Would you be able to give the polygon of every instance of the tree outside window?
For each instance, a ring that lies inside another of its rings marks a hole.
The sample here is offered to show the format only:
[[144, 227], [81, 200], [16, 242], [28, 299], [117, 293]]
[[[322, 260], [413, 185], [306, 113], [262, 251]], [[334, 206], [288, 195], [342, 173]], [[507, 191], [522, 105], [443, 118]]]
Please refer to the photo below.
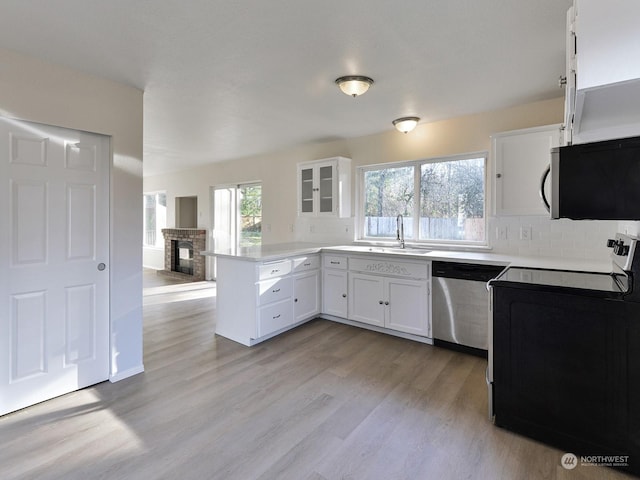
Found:
[[[364, 221], [362, 238], [367, 239], [394, 239], [396, 235], [396, 219], [398, 214], [403, 214], [405, 236], [407, 240], [430, 242], [484, 243], [485, 239], [485, 175], [486, 155], [474, 155], [462, 157], [405, 163], [377, 168], [373, 167], [362, 169], [364, 192], [362, 217]], [[416, 196], [416, 185], [420, 189]]]

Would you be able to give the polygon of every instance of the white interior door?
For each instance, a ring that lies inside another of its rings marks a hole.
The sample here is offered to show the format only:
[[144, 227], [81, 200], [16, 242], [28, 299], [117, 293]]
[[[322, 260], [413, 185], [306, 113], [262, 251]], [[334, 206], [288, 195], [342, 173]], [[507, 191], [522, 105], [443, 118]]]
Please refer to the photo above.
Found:
[[110, 146], [108, 137], [55, 127], [16, 121], [0, 117], [0, 411], [0, 415], [106, 380], [109, 374], [109, 171]]

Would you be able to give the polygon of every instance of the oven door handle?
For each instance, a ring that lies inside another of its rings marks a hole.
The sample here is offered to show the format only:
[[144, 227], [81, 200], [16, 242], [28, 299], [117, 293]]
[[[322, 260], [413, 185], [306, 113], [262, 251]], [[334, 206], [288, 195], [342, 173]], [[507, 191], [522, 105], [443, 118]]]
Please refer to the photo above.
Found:
[[546, 196], [545, 191], [545, 184], [550, 173], [551, 166], [549, 164], [544, 171], [541, 177], [539, 191], [540, 196], [545, 207], [548, 212], [550, 212], [550, 205]]

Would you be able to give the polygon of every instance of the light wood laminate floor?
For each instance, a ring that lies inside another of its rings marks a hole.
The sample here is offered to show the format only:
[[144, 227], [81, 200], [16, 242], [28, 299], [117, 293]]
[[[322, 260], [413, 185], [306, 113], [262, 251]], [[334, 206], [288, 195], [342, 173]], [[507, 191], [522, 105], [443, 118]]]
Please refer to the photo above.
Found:
[[250, 349], [214, 334], [215, 308], [215, 283], [181, 284], [146, 271], [145, 280], [144, 337], [144, 373], [114, 384], [103, 383], [0, 418], [0, 479], [126, 479], [323, 480], [346, 479], [616, 479], [629, 477], [612, 469], [582, 466], [570, 471], [559, 466], [562, 452], [498, 428], [488, 422], [485, 376], [486, 360], [319, 319]]

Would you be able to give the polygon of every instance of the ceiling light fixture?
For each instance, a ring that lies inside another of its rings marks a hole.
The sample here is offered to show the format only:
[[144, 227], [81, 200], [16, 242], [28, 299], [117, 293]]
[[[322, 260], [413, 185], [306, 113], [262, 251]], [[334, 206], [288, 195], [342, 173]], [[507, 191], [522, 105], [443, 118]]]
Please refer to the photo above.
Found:
[[335, 82], [343, 93], [355, 97], [364, 94], [374, 82], [370, 77], [354, 75], [352, 76], [347, 76], [339, 77]]
[[420, 119], [419, 117], [403, 117], [397, 119], [392, 122], [396, 129], [401, 132], [406, 134], [414, 129], [417, 125]]

